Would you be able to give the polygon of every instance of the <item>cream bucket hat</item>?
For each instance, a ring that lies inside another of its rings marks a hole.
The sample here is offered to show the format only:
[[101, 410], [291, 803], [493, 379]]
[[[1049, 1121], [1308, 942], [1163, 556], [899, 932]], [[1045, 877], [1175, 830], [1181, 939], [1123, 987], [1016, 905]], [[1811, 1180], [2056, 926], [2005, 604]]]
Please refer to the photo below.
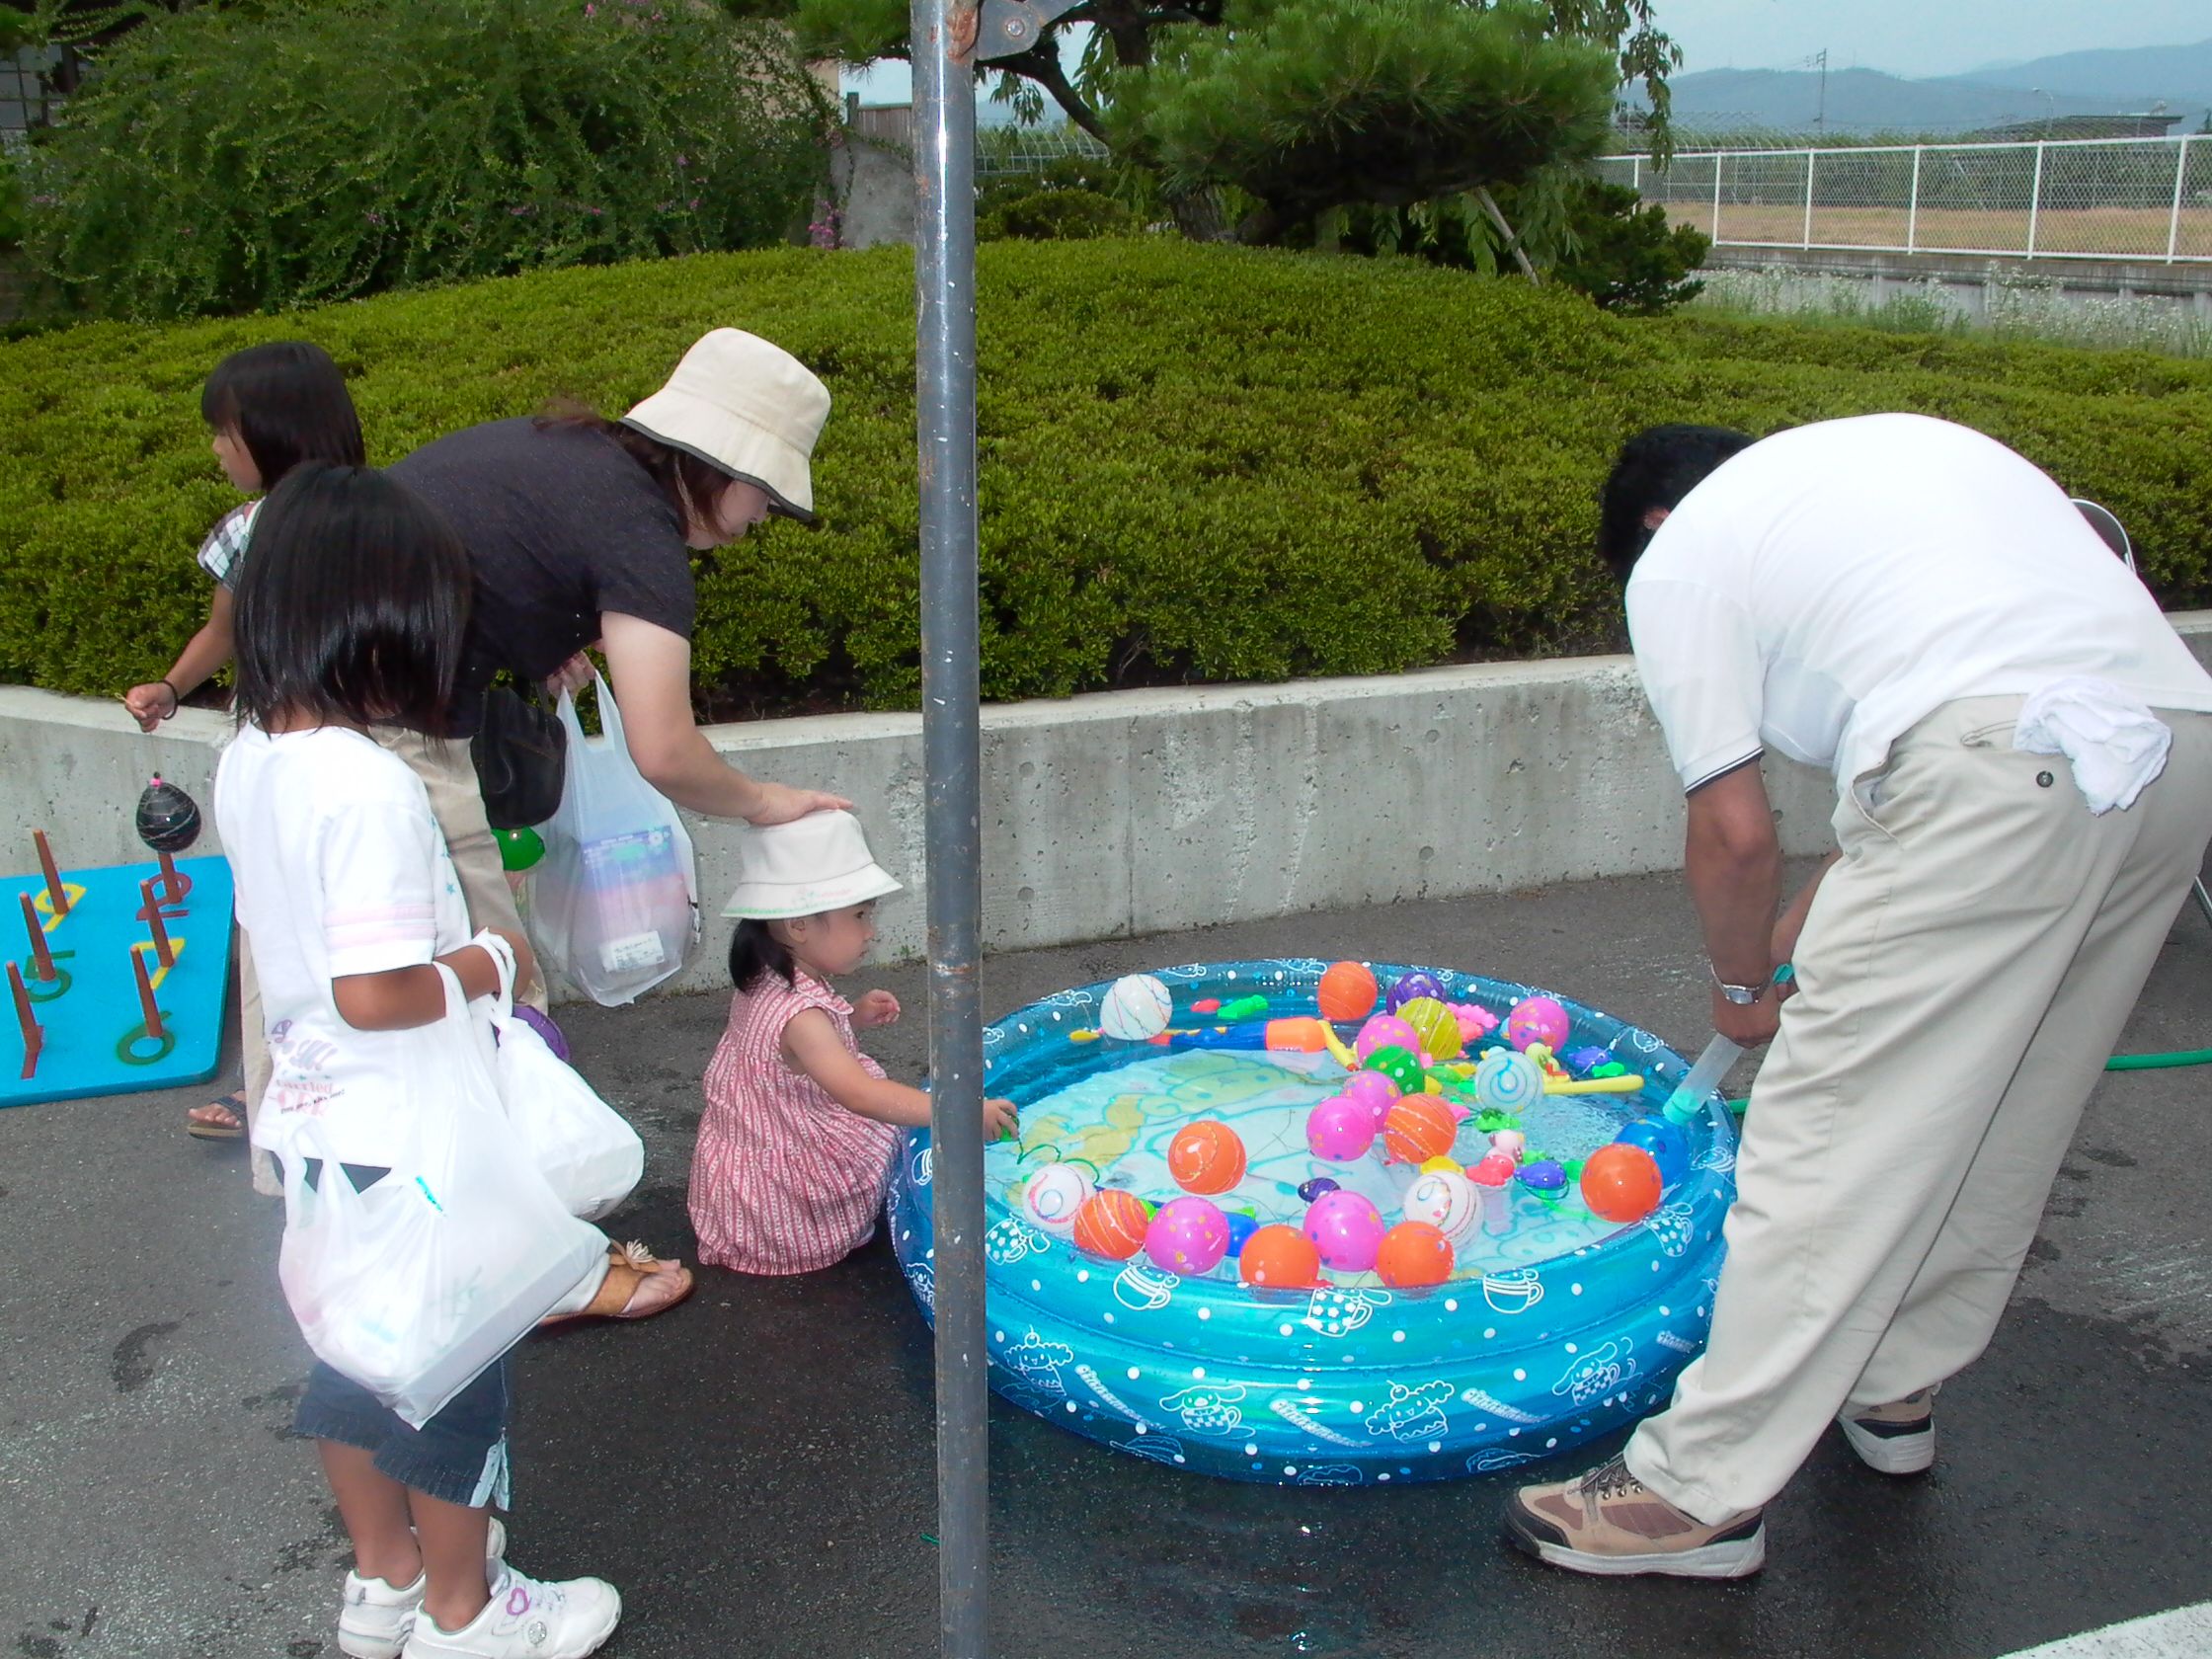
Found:
[[763, 828], [748, 827], [741, 832], [739, 845], [740, 883], [722, 912], [726, 916], [758, 919], [791, 918], [846, 908], [902, 890], [902, 885], [873, 861], [857, 819], [849, 811], [820, 811], [786, 824]]
[[772, 343], [735, 328], [710, 331], [688, 350], [664, 387], [631, 409], [620, 423], [767, 492], [774, 512], [808, 522], [815, 520], [809, 458], [831, 405], [828, 389], [798, 359]]

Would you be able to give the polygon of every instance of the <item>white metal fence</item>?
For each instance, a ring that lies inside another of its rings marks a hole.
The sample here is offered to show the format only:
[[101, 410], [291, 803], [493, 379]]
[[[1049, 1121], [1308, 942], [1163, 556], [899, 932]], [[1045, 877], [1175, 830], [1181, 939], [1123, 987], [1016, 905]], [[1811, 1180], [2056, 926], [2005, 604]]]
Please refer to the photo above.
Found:
[[1600, 164], [1602, 177], [1636, 189], [1645, 200], [1662, 205], [1672, 221], [1693, 225], [1720, 246], [1937, 253], [2041, 258], [2212, 262], [2212, 135], [2182, 137], [1678, 153], [1664, 169], [1644, 155], [1607, 157]]

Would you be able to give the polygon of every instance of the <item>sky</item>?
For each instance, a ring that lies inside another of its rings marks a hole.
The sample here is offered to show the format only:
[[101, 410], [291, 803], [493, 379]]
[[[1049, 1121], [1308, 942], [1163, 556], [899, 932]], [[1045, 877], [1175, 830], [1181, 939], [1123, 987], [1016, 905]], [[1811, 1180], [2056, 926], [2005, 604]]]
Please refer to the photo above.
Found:
[[1832, 68], [1866, 67], [1913, 78], [1966, 73], [1996, 62], [2014, 62], [2078, 50], [2193, 43], [2212, 37], [2212, 8], [2200, 0], [1654, 0], [1655, 19], [1685, 49], [1684, 73], [1716, 68], [1786, 68], [1825, 48]]
[[[1685, 48], [1684, 73], [1716, 68], [1789, 68], [1825, 48], [1832, 68], [1866, 67], [1912, 77], [1962, 74], [1992, 65], [2086, 49], [2186, 44], [2212, 38], [2212, 8], [2203, 0], [1655, 0], [1656, 21]], [[909, 84], [906, 64], [888, 64], [859, 75], [848, 71], [844, 83], [870, 104], [906, 102]]]

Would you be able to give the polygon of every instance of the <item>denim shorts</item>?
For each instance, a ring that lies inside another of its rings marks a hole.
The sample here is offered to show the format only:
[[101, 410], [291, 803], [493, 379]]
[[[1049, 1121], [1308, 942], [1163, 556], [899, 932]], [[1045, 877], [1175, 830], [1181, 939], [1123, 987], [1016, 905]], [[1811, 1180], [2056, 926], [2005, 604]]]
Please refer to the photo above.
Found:
[[412, 1428], [365, 1389], [319, 1360], [314, 1366], [295, 1413], [294, 1432], [369, 1452], [377, 1471], [409, 1488], [444, 1502], [468, 1508], [509, 1507], [507, 1430], [511, 1402], [506, 1359], [504, 1355], [419, 1429]]

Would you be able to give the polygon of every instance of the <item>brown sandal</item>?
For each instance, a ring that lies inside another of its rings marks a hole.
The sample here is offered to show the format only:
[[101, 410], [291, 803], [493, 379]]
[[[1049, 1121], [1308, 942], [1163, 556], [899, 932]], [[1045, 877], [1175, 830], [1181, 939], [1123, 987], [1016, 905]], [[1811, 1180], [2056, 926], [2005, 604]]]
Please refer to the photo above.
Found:
[[[645, 1319], [659, 1314], [686, 1300], [696, 1286], [692, 1273], [678, 1262], [659, 1260], [643, 1242], [633, 1240], [626, 1244], [609, 1244], [609, 1269], [590, 1304], [572, 1312], [552, 1314], [539, 1321], [540, 1329], [582, 1318]], [[634, 1311], [629, 1306], [647, 1281], [658, 1277], [671, 1280], [676, 1288], [666, 1299]]]

